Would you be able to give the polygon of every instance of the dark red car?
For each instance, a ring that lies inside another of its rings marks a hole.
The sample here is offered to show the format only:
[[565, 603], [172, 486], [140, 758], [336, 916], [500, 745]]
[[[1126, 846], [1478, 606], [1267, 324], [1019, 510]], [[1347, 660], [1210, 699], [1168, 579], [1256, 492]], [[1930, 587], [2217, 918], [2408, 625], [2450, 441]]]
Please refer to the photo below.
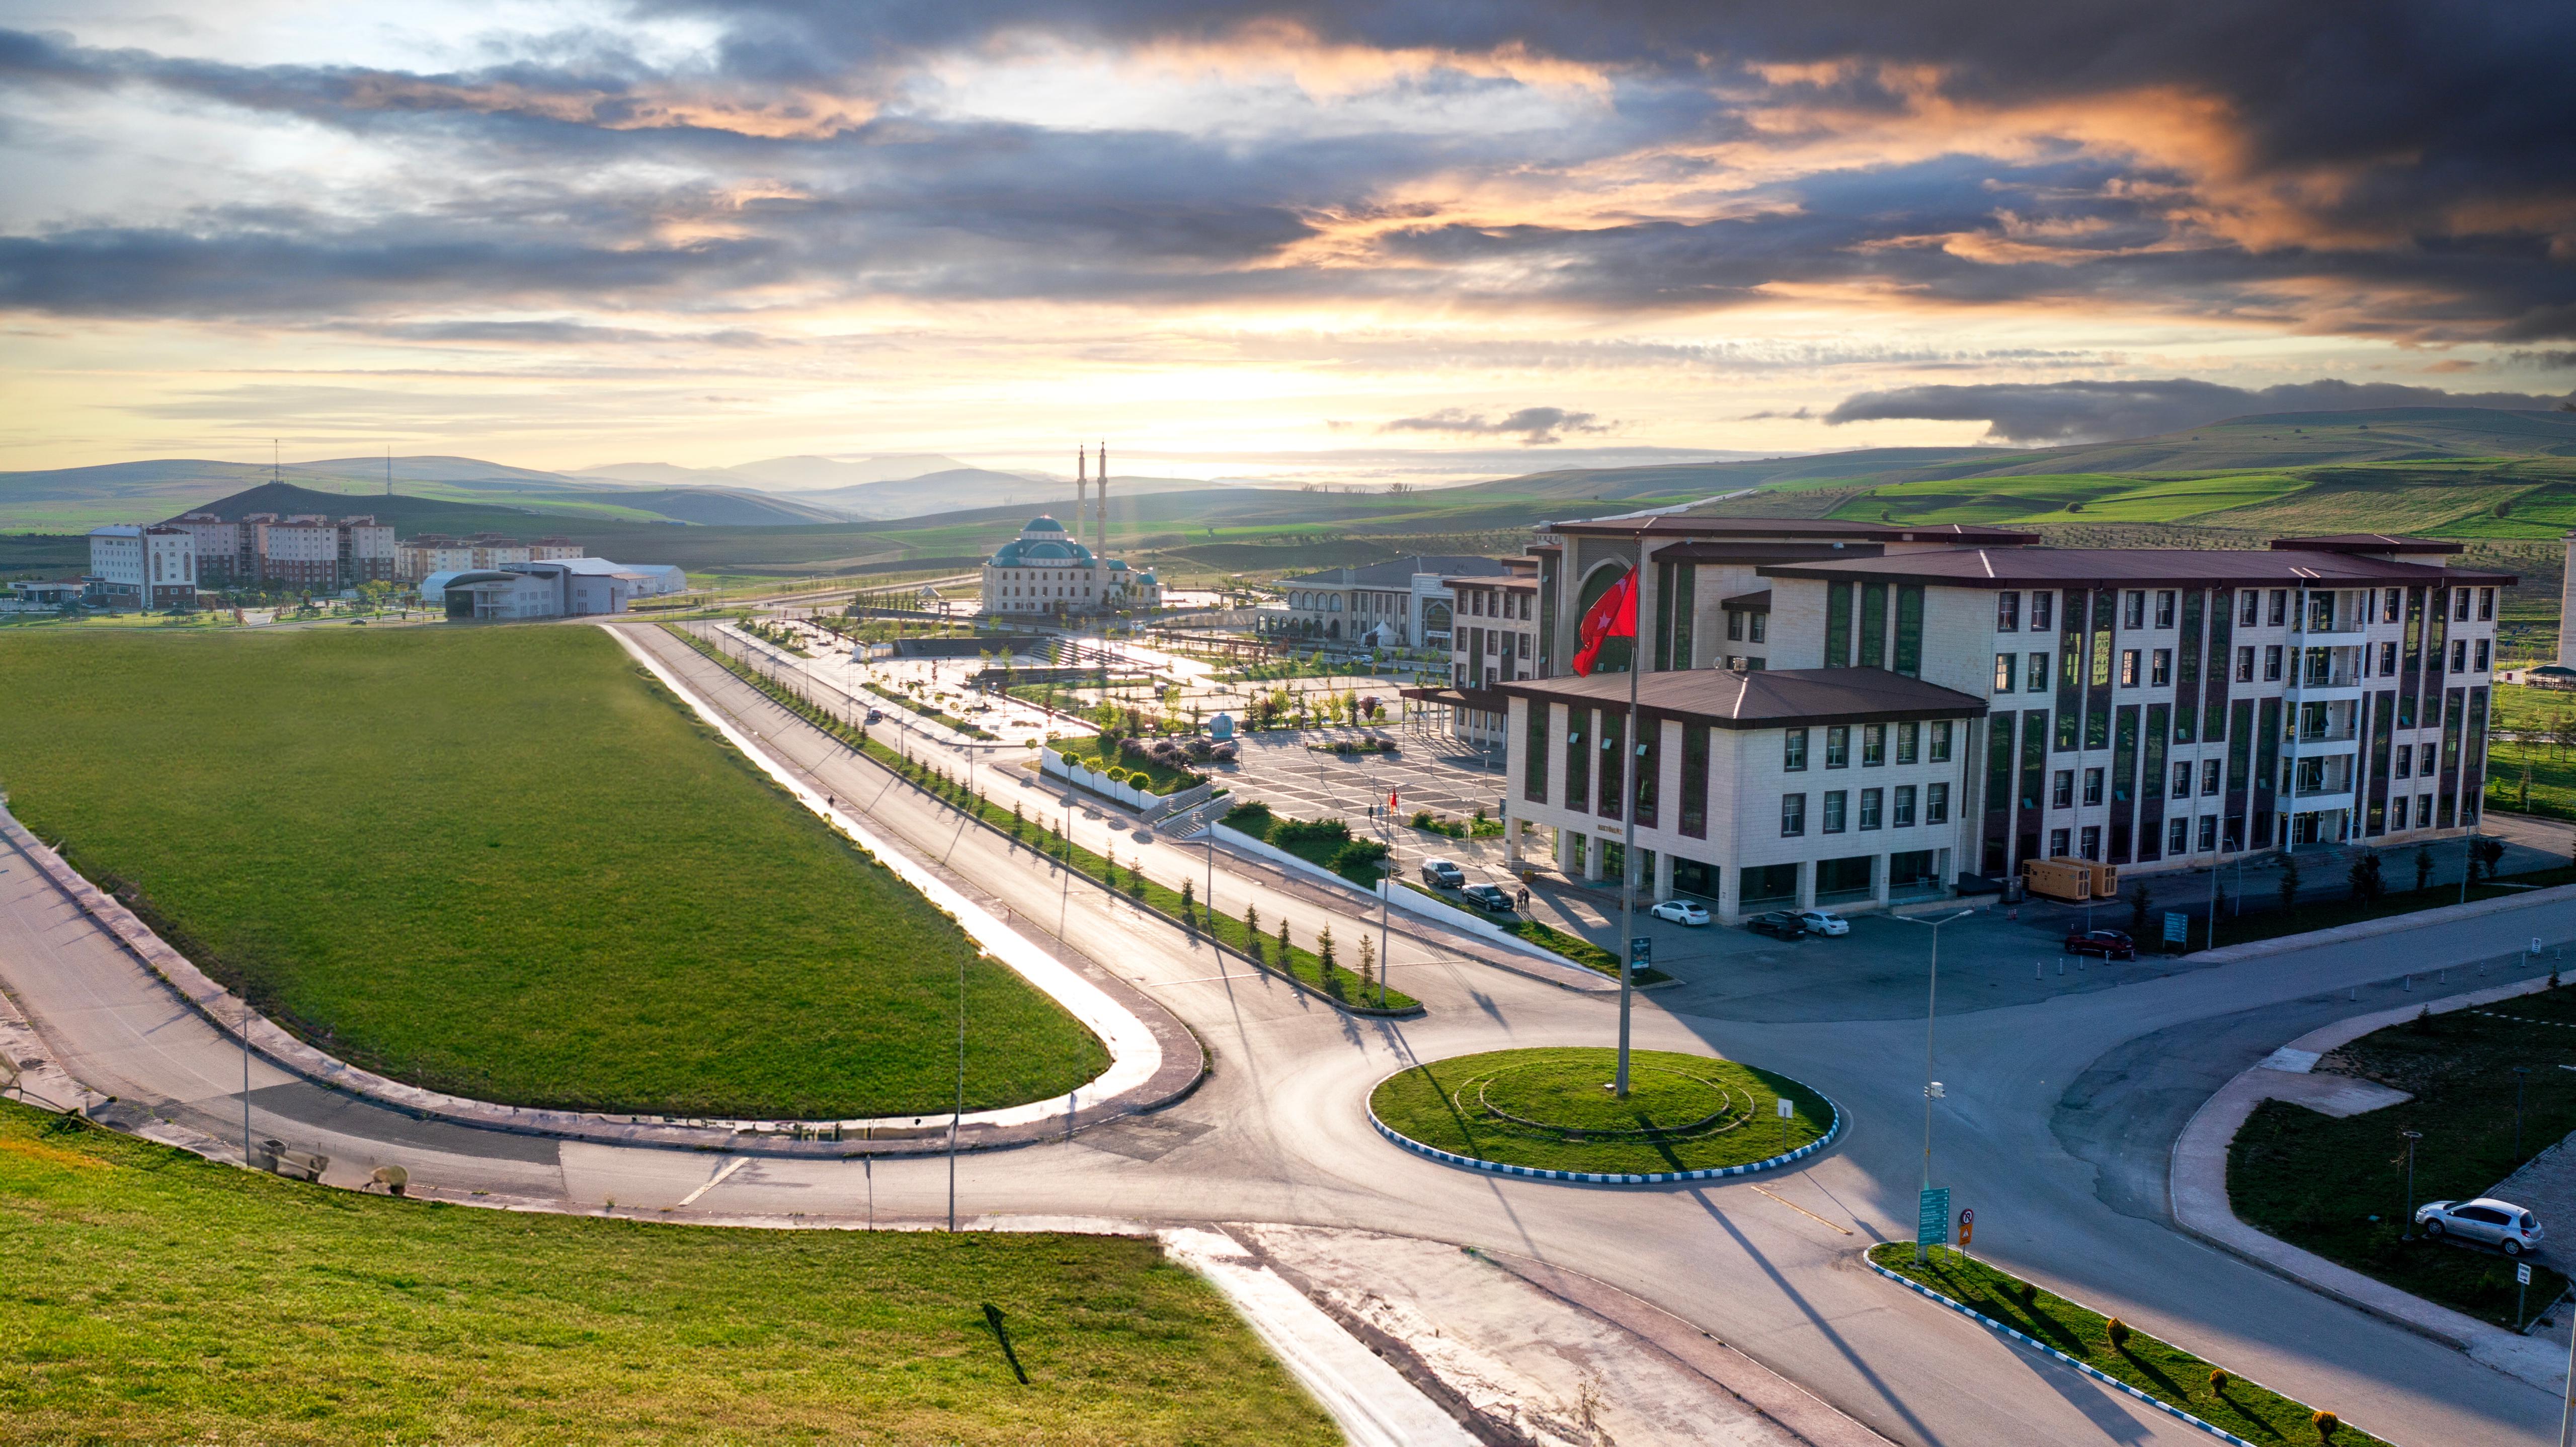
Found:
[[2129, 934], [2114, 930], [2095, 930], [2087, 932], [2070, 933], [2062, 944], [2067, 953], [2099, 955], [2108, 960], [2133, 960], [2137, 958], [2136, 948]]

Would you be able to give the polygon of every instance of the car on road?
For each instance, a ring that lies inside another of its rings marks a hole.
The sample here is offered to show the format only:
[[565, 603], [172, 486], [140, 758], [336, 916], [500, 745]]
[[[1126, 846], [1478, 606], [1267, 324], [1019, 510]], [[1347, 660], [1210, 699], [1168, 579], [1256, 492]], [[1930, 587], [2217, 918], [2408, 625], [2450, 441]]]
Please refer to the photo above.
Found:
[[1420, 866], [1420, 875], [1425, 884], [1434, 888], [1462, 888], [1466, 883], [1463, 869], [1455, 862], [1439, 858], [1425, 859]]
[[1481, 883], [1467, 886], [1460, 891], [1463, 899], [1488, 913], [1507, 914], [1514, 912], [1513, 898], [1498, 886]]
[[1748, 920], [1745, 925], [1749, 930], [1787, 940], [1801, 940], [1808, 934], [1805, 920], [1796, 913], [1783, 911], [1761, 914]]
[[2415, 1226], [2428, 1238], [2448, 1237], [2496, 1247], [2506, 1255], [2514, 1258], [2538, 1247], [2544, 1233], [2535, 1215], [2527, 1209], [2493, 1198], [2478, 1198], [2466, 1201], [2435, 1201], [2418, 1208], [2413, 1218]]
[[1850, 923], [1830, 910], [1807, 909], [1794, 912], [1808, 932], [1828, 936], [1841, 936], [1850, 933]]
[[1704, 908], [1688, 900], [1672, 899], [1655, 904], [1650, 912], [1654, 917], [1687, 926], [1704, 926], [1710, 923], [1711, 917]]
[[2072, 932], [2065, 937], [2062, 947], [2069, 953], [2099, 955], [2108, 960], [2133, 960], [2137, 958], [2135, 943], [2126, 932], [2108, 929]]
[[874, 724], [882, 722], [884, 717], [882, 710], [871, 708], [866, 713], [864, 722], [868, 724]]

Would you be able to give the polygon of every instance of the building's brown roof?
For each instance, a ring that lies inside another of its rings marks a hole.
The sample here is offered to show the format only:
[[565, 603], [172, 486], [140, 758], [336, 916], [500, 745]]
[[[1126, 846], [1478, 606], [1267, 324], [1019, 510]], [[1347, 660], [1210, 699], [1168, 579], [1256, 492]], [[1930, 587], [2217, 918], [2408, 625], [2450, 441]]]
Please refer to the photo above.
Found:
[[[1989, 707], [1983, 698], [1872, 667], [1741, 672], [1703, 669], [1646, 673], [1636, 679], [1640, 711], [1655, 717], [1683, 719], [1733, 729], [1757, 729], [1795, 725], [1900, 721], [1984, 715]], [[1493, 691], [1547, 701], [1625, 707], [1631, 680], [1625, 672], [1496, 683]]]
[[1497, 688], [1445, 687], [1414, 687], [1397, 689], [1398, 694], [1406, 698], [1444, 706], [1461, 707], [1496, 713], [1506, 712], [1509, 706], [1508, 697]]
[[1661, 545], [1653, 550], [1652, 557], [1657, 562], [1722, 563], [1752, 563], [1881, 556], [1886, 545], [1872, 542], [1790, 542], [1702, 541]]
[[1755, 571], [1765, 576], [1834, 580], [1852, 578], [1995, 589], [2027, 587], [2116, 587], [2124, 585], [2346, 587], [2381, 585], [2511, 584], [2515, 575], [2447, 568], [2333, 552], [2210, 550], [1965, 548], [1885, 557], [1760, 566]]
[[2039, 534], [1967, 524], [1910, 525], [1810, 518], [1779, 518], [1663, 515], [1644, 518], [1577, 520], [1541, 524], [1548, 531], [1564, 534], [1611, 536], [1847, 539], [1880, 542], [1973, 542], [1997, 545], [2037, 543]]
[[2271, 541], [2270, 548], [2277, 551], [2299, 551], [2414, 554], [2457, 554], [2464, 551], [2464, 545], [2441, 540], [2374, 534], [2337, 534], [2280, 538]]
[[1757, 592], [1749, 592], [1722, 599], [1719, 604], [1722, 611], [1752, 611], [1769, 612], [1772, 605], [1772, 590], [1765, 589]]
[[1538, 578], [1522, 575], [1479, 576], [1473, 575], [1451, 575], [1441, 578], [1442, 583], [1451, 587], [1472, 587], [1523, 590], [1534, 590], [1538, 585]]

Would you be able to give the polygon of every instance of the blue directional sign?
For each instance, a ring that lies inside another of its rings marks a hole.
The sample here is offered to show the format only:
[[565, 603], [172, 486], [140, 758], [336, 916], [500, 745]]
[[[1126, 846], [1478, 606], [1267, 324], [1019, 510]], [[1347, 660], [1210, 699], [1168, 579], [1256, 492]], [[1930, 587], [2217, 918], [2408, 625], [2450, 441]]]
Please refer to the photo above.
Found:
[[1643, 966], [1650, 963], [1652, 942], [1651, 937], [1632, 937], [1630, 941], [1630, 958], [1632, 965]]
[[2168, 911], [2163, 915], [2163, 937], [2166, 942], [2177, 943], [2187, 943], [2189, 919], [2185, 913]]
[[1918, 1242], [1925, 1245], [1946, 1243], [1948, 1239], [1950, 1189], [1942, 1187], [1924, 1188], [1920, 1193], [1918, 1216]]

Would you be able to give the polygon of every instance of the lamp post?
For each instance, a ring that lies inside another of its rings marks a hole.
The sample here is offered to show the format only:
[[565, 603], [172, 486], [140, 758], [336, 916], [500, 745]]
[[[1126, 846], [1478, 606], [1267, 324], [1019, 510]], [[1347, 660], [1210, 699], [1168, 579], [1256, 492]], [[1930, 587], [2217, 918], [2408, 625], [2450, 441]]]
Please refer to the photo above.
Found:
[[2528, 1066], [2516, 1066], [2511, 1069], [2516, 1078], [2516, 1103], [2513, 1154], [2514, 1163], [2518, 1167], [2523, 1162], [2522, 1141], [2525, 1089], [2529, 1070]]
[[2400, 1132], [2406, 1142], [2405, 1191], [2405, 1200], [2402, 1218], [2404, 1225], [2403, 1239], [2413, 1240], [2413, 1178], [2416, 1144], [2421, 1138], [2421, 1132], [2410, 1129]]
[[953, 1234], [956, 1229], [956, 1168], [959, 1127], [962, 1123], [963, 1081], [966, 1033], [965, 955], [960, 951], [958, 962], [958, 1018], [956, 1092], [948, 1152], [948, 1231]]
[[[1932, 920], [1901, 916], [1909, 922], [1928, 925], [1933, 933], [1927, 989], [1925, 1098], [1925, 1127], [1922, 1186], [1927, 1192], [1931, 1186], [1933, 1103], [1944, 1096], [1942, 1085], [1932, 1077], [1934, 1067], [1934, 1029], [1937, 1007], [1938, 940], [1940, 927], [1974, 912], [1966, 909]], [[1916, 1244], [1916, 1257], [1918, 1264], [1926, 1260], [1928, 1253], [1919, 1238]]]

